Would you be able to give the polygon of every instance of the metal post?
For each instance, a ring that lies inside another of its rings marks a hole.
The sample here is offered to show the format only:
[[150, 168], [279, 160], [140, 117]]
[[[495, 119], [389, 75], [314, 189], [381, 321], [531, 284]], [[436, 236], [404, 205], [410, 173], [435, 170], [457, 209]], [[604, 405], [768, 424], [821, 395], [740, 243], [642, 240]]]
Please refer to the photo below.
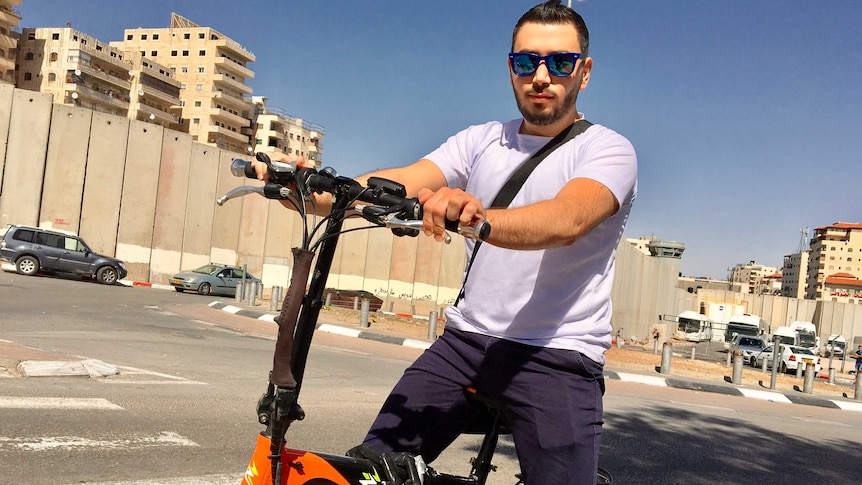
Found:
[[859, 375], [855, 375], [855, 388], [854, 399], [860, 401], [862, 401], [862, 379]]
[[727, 366], [731, 366], [732, 364], [733, 352], [732, 352], [728, 350], [727, 354], [726, 355], [726, 364]]
[[768, 364], [767, 359], [764, 358], [761, 364], [762, 368], [762, 372], [766, 372]]
[[742, 383], [743, 359], [741, 352], [737, 351], [733, 352], [732, 384], [739, 385]]
[[358, 310], [359, 308], [359, 297], [357, 296], [355, 296], [353, 300], [353, 308], [354, 310]]
[[248, 304], [251, 306], [256, 306], [256, 302], [258, 291], [258, 281], [251, 281], [251, 285], [249, 285], [248, 298]]
[[664, 342], [662, 350], [662, 355], [660, 371], [661, 374], [669, 374], [670, 370], [672, 355], [672, 342]]
[[797, 364], [796, 371], [796, 378], [802, 378], [803, 374], [804, 367], [802, 362], [798, 362]]
[[807, 394], [813, 394], [813, 390], [815, 374], [815, 364], [805, 365], [803, 392]]
[[370, 326], [369, 321], [369, 315], [370, 299], [361, 299], [360, 326], [363, 328], [367, 328]]
[[236, 302], [240, 302], [244, 301], [244, 294], [245, 282], [246, 281], [242, 280], [237, 282], [237, 285], [235, 293], [235, 300]]
[[770, 389], [775, 389], [777, 382], [777, 375], [780, 359], [781, 354], [781, 350], [780, 337], [776, 336], [774, 340], [773, 353], [772, 358], [773, 362], [770, 383]]
[[691, 350], [691, 360], [695, 360], [696, 358], [696, 347], [693, 346]]
[[435, 340], [437, 337], [437, 323], [438, 315], [437, 311], [431, 311], [429, 315], [429, 319], [428, 338], [430, 340]]
[[828, 384], [833, 385], [834, 385], [835, 375], [835, 369], [830, 367], [829, 369], [828, 378]]
[[331, 307], [332, 305], [332, 295], [331, 293], [327, 293], [325, 299], [325, 306], [327, 307]]

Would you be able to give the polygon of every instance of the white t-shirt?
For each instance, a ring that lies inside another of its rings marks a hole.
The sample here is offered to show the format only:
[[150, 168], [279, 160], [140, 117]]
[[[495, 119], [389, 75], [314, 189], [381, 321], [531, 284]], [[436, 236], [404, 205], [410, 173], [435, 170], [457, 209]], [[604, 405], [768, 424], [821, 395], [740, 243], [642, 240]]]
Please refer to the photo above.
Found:
[[[446, 309], [447, 326], [538, 346], [577, 350], [596, 362], [604, 364], [604, 351], [610, 347], [612, 305], [610, 298], [613, 279], [615, 253], [637, 191], [637, 158], [634, 148], [625, 137], [601, 125], [592, 125], [582, 134], [558, 148], [537, 166], [510, 205], [514, 208], [553, 198], [572, 178], [588, 178], [599, 182], [610, 190], [619, 202], [618, 211], [571, 245], [543, 250], [514, 250], [483, 244], [479, 250], [470, 271], [464, 298], [457, 306]], [[487, 207], [516, 168], [551, 139], [547, 137], [518, 134], [521, 118], [507, 123], [494, 122], [470, 127], [455, 135], [426, 157], [441, 169], [450, 187], [462, 188], [476, 197]], [[466, 240], [468, 262], [473, 250], [474, 241]]]

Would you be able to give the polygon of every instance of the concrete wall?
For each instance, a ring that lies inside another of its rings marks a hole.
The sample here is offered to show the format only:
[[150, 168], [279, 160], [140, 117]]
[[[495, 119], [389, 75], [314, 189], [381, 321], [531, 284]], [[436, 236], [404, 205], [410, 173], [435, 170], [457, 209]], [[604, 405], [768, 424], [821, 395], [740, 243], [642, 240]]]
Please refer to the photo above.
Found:
[[[83, 236], [95, 250], [125, 260], [130, 272], [128, 279], [165, 284], [172, 274], [211, 262], [246, 265], [251, 273], [263, 278], [267, 294], [272, 286], [288, 286], [292, 261], [291, 248], [300, 245], [303, 224], [299, 216], [276, 203], [255, 195], [233, 200], [219, 208], [214, 199], [239, 185], [260, 183], [233, 177], [229, 169], [232, 158], [244, 156], [192, 141], [191, 136], [155, 125], [73, 107], [52, 104], [52, 96], [0, 85], [0, 192], [0, 225], [13, 224], [37, 225]], [[347, 231], [340, 242], [327, 286], [341, 289], [369, 291], [383, 300], [383, 310], [427, 315], [454, 302], [460, 288], [466, 256], [462, 239], [456, 235], [448, 246], [424, 237], [395, 237], [385, 229]], [[679, 260], [651, 258], [624, 242], [619, 245], [614, 293], [614, 325], [625, 336], [646, 337], [660, 314], [680, 312], [693, 304], [675, 287]], [[351, 218], [345, 221], [345, 231], [368, 225], [363, 219]]]

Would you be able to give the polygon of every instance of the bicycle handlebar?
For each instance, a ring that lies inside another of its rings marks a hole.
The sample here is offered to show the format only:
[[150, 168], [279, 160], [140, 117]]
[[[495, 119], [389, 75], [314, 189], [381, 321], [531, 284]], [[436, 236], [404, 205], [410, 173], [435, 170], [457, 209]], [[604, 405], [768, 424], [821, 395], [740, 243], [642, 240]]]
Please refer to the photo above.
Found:
[[[293, 197], [305, 202], [312, 192], [320, 193], [326, 192], [338, 197], [345, 197], [352, 202], [366, 202], [371, 205], [355, 205], [354, 210], [365, 219], [376, 225], [389, 228], [397, 235], [417, 236], [422, 226], [423, 208], [416, 197], [408, 198], [404, 186], [393, 181], [372, 176], [365, 187], [353, 179], [338, 175], [334, 169], [328, 167], [319, 171], [311, 168], [297, 168], [292, 164], [271, 161], [265, 153], [258, 153], [255, 158], [266, 164], [270, 179], [264, 186], [242, 186], [233, 189], [215, 201], [220, 206], [230, 199], [256, 193], [270, 199], [287, 200]], [[445, 229], [471, 239], [485, 240], [490, 235], [491, 225], [484, 220], [478, 222], [475, 227], [461, 225], [458, 221], [445, 220]], [[258, 178], [250, 162], [240, 159], [234, 159], [231, 166], [232, 174], [239, 177]], [[443, 242], [450, 243], [451, 237], [447, 234]]]

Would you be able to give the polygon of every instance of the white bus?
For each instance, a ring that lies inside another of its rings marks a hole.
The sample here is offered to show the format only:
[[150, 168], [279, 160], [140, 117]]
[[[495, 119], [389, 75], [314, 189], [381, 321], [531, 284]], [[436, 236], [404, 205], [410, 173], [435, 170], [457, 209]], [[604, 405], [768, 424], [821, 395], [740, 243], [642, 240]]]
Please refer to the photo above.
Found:
[[681, 340], [697, 342], [711, 340], [712, 336], [712, 324], [705, 315], [692, 311], [684, 311], [678, 317], [678, 321], [677, 328], [675, 332], [675, 337]]
[[756, 336], [766, 335], [770, 327], [769, 323], [757, 315], [742, 314], [732, 316], [726, 325], [724, 336], [724, 348], [728, 350], [735, 335]]

